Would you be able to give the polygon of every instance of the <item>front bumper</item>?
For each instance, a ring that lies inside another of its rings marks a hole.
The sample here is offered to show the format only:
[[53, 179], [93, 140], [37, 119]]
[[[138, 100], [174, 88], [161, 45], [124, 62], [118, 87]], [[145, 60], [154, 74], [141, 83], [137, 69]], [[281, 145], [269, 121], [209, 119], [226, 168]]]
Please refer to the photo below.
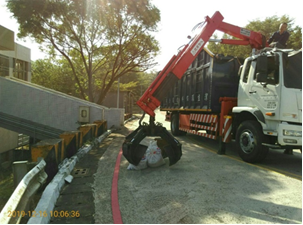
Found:
[[[279, 124], [278, 131], [278, 144], [280, 144], [282, 146], [296, 146], [301, 147], [302, 145], [302, 125], [284, 124]], [[295, 135], [293, 134], [297, 134], [300, 133], [301, 131], [301, 136]], [[286, 135], [286, 133], [291, 134], [293, 135]]]

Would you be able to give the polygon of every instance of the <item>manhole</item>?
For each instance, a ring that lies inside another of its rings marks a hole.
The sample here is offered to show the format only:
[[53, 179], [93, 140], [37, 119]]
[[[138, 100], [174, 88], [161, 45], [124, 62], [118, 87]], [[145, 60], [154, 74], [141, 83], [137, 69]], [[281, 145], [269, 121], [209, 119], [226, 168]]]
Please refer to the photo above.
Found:
[[88, 175], [89, 169], [87, 168], [82, 168], [80, 169], [74, 169], [73, 174], [74, 178], [75, 177], [87, 176]]

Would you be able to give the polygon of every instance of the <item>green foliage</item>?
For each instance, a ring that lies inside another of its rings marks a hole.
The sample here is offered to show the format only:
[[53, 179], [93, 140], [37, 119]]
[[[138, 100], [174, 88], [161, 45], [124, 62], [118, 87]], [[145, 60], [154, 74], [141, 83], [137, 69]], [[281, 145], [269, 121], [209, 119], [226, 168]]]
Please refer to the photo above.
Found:
[[71, 77], [71, 72], [69, 68], [63, 65], [58, 65], [53, 63], [48, 59], [43, 60], [41, 59], [42, 60], [37, 60], [31, 63], [32, 71], [32, 82], [43, 86], [52, 89], [68, 94], [78, 97], [80, 96], [75, 86], [75, 82], [72, 76]]
[[[284, 22], [288, 23], [288, 27], [287, 29], [290, 34], [290, 37], [287, 43], [287, 48], [299, 49], [302, 48], [302, 28], [298, 26], [294, 27], [293, 20], [288, 17], [285, 15], [280, 18], [276, 17], [278, 16], [267, 17], [264, 21], [258, 20], [251, 21], [245, 28], [257, 32], [259, 32], [265, 36], [267, 41], [274, 32], [278, 30], [281, 23]], [[251, 53], [251, 46], [244, 46], [226, 45], [218, 43], [210, 42], [207, 47], [214, 53], [237, 56], [243, 58], [248, 57]], [[225, 39], [235, 39], [227, 34], [225, 34], [220, 38]], [[218, 39], [218, 34], [215, 34], [213, 38]]]
[[54, 57], [57, 52], [63, 57], [57, 63], [67, 68], [73, 79], [81, 97], [100, 104], [111, 87], [118, 78], [130, 73], [142, 72], [151, 68], [154, 64], [153, 59], [159, 50], [158, 43], [151, 33], [156, 31], [158, 22], [160, 21], [160, 13], [158, 9], [147, 0], [126, 1], [122, 0], [32, 0], [7, 0], [7, 6], [19, 23], [19, 31], [18, 36], [19, 38], [30, 36], [43, 45], [46, 50], [50, 53], [50, 57]]
[[[130, 91], [133, 93], [135, 101], [137, 101], [142, 95], [150, 85], [155, 78], [157, 74], [155, 71], [151, 71], [153, 72], [130, 73], [121, 78], [119, 84], [119, 90], [122, 91]], [[118, 85], [118, 81], [116, 81], [113, 86], [112, 85], [111, 91], [117, 91]]]
[[[49, 59], [40, 59], [32, 62], [32, 82], [36, 84], [62, 92], [73, 96], [80, 97], [80, 93], [79, 88], [72, 76], [72, 72], [66, 60], [57, 60], [53, 61]], [[151, 72], [129, 73], [120, 78], [119, 87], [119, 91], [131, 91], [134, 95], [134, 99], [137, 101], [149, 86], [156, 77], [156, 72]], [[88, 88], [85, 85], [86, 82], [85, 77], [79, 74], [79, 79], [84, 88]], [[109, 91], [117, 91], [118, 85], [118, 80], [116, 80], [111, 87]], [[85, 96], [86, 100], [89, 96]]]
[[1, 168], [1, 164], [0, 166], [0, 211], [2, 211], [2, 210], [14, 191], [14, 180], [13, 173], [10, 171], [5, 171], [5, 170]]

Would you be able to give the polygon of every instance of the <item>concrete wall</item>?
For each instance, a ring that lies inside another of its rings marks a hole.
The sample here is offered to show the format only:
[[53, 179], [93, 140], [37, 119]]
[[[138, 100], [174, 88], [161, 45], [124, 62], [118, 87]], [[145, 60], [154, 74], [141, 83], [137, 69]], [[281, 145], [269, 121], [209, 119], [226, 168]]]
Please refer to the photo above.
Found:
[[[76, 130], [79, 126], [78, 122], [79, 118], [79, 106], [88, 106], [90, 109], [89, 122], [91, 123], [96, 120], [103, 120], [106, 108], [99, 105], [82, 100], [41, 86], [21, 81], [16, 79], [0, 78], [0, 103], [1, 107], [0, 111], [11, 115], [32, 121], [45, 125], [67, 131]], [[116, 124], [118, 119], [111, 115], [109, 117], [108, 126]]]
[[14, 50], [14, 32], [0, 25], [0, 50]]
[[18, 133], [1, 128], [0, 129], [0, 154], [6, 151], [14, 148], [17, 147], [18, 137]]
[[125, 109], [116, 108], [106, 109], [104, 119], [107, 121], [111, 121], [110, 123], [108, 122], [108, 128], [110, 128], [112, 126], [119, 127], [124, 126], [124, 115]]
[[78, 122], [79, 120], [79, 106], [88, 106], [90, 110], [89, 118], [89, 122], [92, 123], [97, 120], [101, 120], [106, 119], [109, 128], [113, 125], [120, 127], [124, 121], [123, 117], [124, 113], [124, 109], [111, 109], [83, 100], [37, 85], [14, 78], [6, 78], [0, 77], [0, 106], [1, 104], [0, 112], [38, 123], [48, 126], [66, 131], [71, 131], [76, 130], [79, 126]]
[[0, 51], [0, 53], [6, 56], [13, 58], [22, 60], [27, 62], [31, 62], [31, 49], [28, 48], [24, 46], [17, 43], [15, 43], [15, 50], [13, 51]]

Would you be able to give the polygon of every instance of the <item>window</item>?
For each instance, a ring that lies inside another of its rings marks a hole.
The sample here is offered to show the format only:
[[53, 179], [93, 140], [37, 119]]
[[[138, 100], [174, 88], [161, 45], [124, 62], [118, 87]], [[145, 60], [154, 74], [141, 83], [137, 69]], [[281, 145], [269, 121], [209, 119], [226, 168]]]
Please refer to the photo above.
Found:
[[252, 61], [248, 61], [246, 64], [243, 78], [243, 82], [246, 83], [247, 83], [250, 69]]
[[290, 57], [286, 60], [284, 60], [284, 81], [285, 87], [290, 88], [302, 89], [302, 51], [289, 56]]
[[14, 77], [24, 80], [27, 80], [28, 66], [28, 62], [23, 61], [18, 59], [14, 59], [14, 66], [15, 64], [14, 71]]
[[9, 58], [5, 56], [1, 55], [0, 56], [0, 76], [5, 77], [5, 76], [9, 76]]
[[268, 60], [268, 70], [267, 83], [270, 84], [274, 85], [279, 84], [279, 65], [276, 65], [275, 60], [275, 58], [273, 57], [269, 57]]
[[[279, 84], [279, 66], [280, 65], [276, 64], [275, 59], [274, 57], [268, 57], [267, 60], [267, 79], [266, 84], [276, 85]], [[254, 80], [256, 80], [257, 67], [254, 74]]]

